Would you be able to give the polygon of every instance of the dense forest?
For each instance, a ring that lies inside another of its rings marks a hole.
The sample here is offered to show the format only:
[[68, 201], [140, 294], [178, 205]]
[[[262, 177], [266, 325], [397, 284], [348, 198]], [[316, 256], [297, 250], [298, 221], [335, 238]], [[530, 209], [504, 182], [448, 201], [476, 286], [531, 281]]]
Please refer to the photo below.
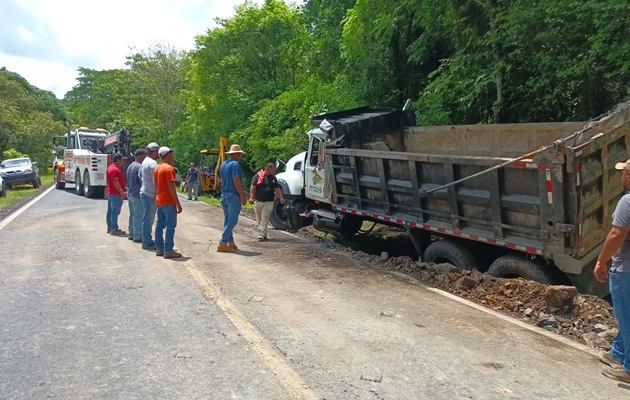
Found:
[[217, 146], [220, 135], [240, 144], [249, 152], [246, 161], [252, 169], [278, 157], [286, 159], [305, 148], [309, 118], [319, 113], [363, 105], [401, 107], [406, 99], [411, 99], [420, 125], [587, 120], [603, 113], [629, 97], [630, 82], [630, 3], [608, 0], [306, 0], [299, 7], [276, 0], [268, 0], [260, 6], [248, 1], [237, 7], [232, 18], [216, 20], [214, 27], [195, 38], [195, 49], [185, 52], [164, 43], [155, 43], [144, 49], [131, 49], [125, 68], [101, 71], [80, 67], [76, 86], [59, 103], [14, 74], [3, 70], [0, 76], [0, 151], [13, 148], [26, 153], [44, 152], [35, 128], [46, 124], [48, 137], [61, 129], [64, 112], [73, 124], [108, 127], [115, 121], [129, 128], [138, 147], [152, 140], [174, 147], [181, 161], [193, 161], [199, 149]]

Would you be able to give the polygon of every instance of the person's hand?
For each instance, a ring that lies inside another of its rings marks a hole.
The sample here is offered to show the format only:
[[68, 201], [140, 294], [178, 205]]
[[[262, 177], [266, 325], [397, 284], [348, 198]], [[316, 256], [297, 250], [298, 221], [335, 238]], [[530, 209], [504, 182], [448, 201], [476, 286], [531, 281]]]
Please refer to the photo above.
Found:
[[284, 205], [285, 201], [285, 200], [283, 197], [279, 199], [280, 203]]
[[246, 205], [247, 201], [246, 197], [245, 196], [241, 196], [241, 205], [244, 206]]
[[607, 280], [608, 276], [608, 268], [606, 264], [603, 264], [598, 261], [595, 267], [594, 271], [594, 275], [597, 280], [601, 283], [603, 283]]
[[176, 205], [177, 210], [177, 214], [180, 214], [183, 210], [183, 209], [180, 203], [178, 202]]
[[250, 204], [254, 204], [255, 203], [255, 199], [254, 198], [250, 198], [249, 202]]
[[124, 192], [120, 192], [121, 198], [124, 200], [128, 199], [127, 198], [126, 193]]

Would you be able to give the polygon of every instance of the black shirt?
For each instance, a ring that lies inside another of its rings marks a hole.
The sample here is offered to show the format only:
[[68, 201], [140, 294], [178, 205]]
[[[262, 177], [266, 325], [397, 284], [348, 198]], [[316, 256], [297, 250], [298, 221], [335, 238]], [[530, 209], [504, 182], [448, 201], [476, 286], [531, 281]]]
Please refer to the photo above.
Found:
[[275, 175], [265, 175], [261, 183], [259, 185], [258, 182], [259, 177], [257, 173], [252, 179], [251, 184], [253, 186], [256, 188], [255, 193], [255, 200], [263, 202], [267, 202], [274, 201], [275, 197], [275, 189], [279, 187]]

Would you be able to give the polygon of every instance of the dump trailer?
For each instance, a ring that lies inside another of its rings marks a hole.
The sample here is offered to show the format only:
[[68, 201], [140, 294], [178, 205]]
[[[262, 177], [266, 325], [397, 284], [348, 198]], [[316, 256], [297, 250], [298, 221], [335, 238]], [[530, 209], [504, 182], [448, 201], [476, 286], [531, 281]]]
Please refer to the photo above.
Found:
[[630, 107], [625, 103], [611, 113], [586, 122], [415, 127], [414, 111], [362, 108], [313, 117], [308, 150], [287, 162], [287, 171], [278, 175], [278, 180], [289, 201], [286, 207], [275, 207], [271, 222], [278, 227], [297, 229], [312, 222], [319, 230], [339, 232], [346, 236], [356, 234], [366, 220], [407, 229], [418, 252], [426, 262], [450, 262], [460, 269], [478, 268], [500, 277], [523, 277], [545, 283], [557, 283], [570, 279], [580, 291], [605, 296], [608, 289], [593, 279], [592, 272], [598, 255], [611, 224], [613, 211], [624, 190], [614, 163], [630, 159]]

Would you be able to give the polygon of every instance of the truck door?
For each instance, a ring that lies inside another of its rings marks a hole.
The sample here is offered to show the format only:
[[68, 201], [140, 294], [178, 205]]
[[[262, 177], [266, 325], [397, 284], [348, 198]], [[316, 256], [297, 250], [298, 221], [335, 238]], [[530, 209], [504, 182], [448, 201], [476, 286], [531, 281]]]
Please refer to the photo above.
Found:
[[324, 149], [325, 145], [322, 139], [313, 135], [310, 140], [310, 144], [305, 167], [305, 187], [306, 197], [310, 198], [310, 199], [322, 201], [328, 203], [332, 202], [326, 197], [325, 183], [326, 181], [326, 173], [324, 159]]

